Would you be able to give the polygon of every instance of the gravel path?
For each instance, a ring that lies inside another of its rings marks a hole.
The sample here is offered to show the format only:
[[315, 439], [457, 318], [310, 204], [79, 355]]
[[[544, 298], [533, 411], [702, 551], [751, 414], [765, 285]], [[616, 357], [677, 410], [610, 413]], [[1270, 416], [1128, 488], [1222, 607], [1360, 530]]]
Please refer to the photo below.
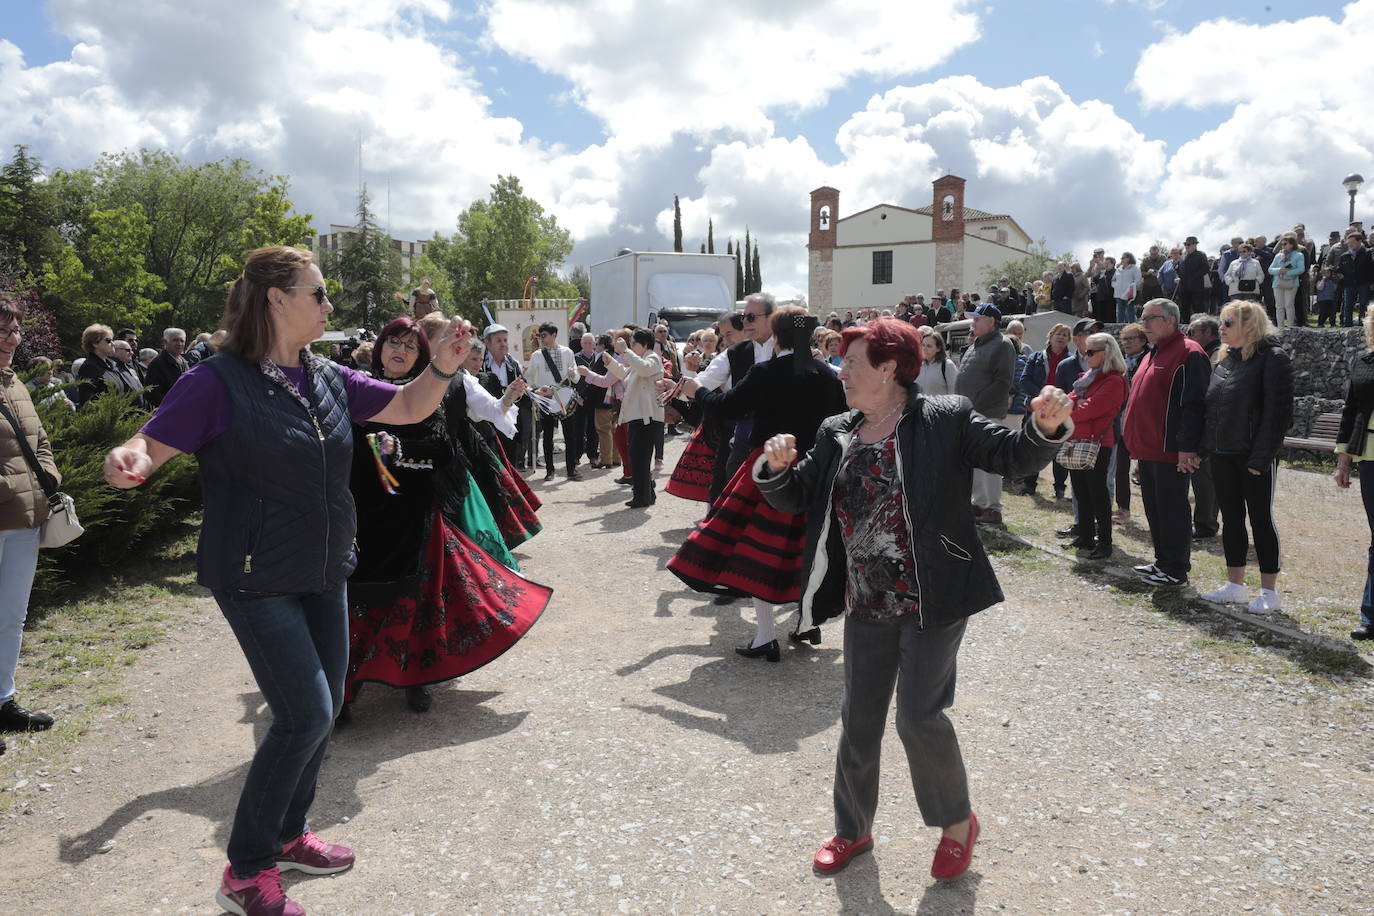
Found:
[[[1368, 681], [1307, 675], [1280, 652], [1218, 641], [1130, 596], [1076, 575], [1065, 560], [1007, 554], [995, 559], [1009, 601], [973, 619], [965, 642], [955, 718], [984, 830], [969, 876], [952, 886], [936, 886], [927, 873], [937, 834], [919, 822], [896, 735], [887, 738], [876, 850], [832, 880], [812, 876], [809, 856], [831, 830], [830, 785], [841, 687], [838, 627], [828, 627], [822, 647], [786, 650], [781, 665], [736, 658], [730, 648], [752, 634], [745, 602], [723, 608], [681, 589], [663, 566], [702, 508], [665, 495], [652, 515], [621, 508], [627, 493], [605, 471], [581, 483], [540, 484], [546, 529], [523, 550], [526, 574], [556, 587], [553, 605], [525, 641], [489, 667], [437, 689], [432, 713], [412, 715], [398, 692], [372, 686], [361, 695], [353, 727], [335, 737], [323, 774], [313, 825], [327, 839], [356, 846], [360, 865], [333, 878], [292, 879], [292, 896], [317, 914], [888, 913], [1372, 913], [1374, 885], [1362, 853], [1374, 814], [1374, 694]], [[1, 913], [210, 913], [230, 812], [266, 712], [214, 603], [195, 596], [171, 633], [127, 677], [132, 707], [98, 719], [84, 740], [19, 775], [15, 805], [0, 819]]]

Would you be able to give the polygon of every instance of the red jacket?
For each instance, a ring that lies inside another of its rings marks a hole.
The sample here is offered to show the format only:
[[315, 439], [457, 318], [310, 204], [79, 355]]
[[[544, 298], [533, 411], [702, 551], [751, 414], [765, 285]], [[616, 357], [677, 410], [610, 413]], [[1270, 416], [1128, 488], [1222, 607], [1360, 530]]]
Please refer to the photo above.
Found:
[[1074, 404], [1071, 418], [1075, 426], [1070, 439], [1100, 439], [1102, 449], [1109, 449], [1115, 446], [1114, 422], [1127, 400], [1128, 387], [1124, 375], [1118, 371], [1099, 375], [1082, 395], [1075, 390], [1069, 395]]
[[1179, 452], [1198, 453], [1201, 449], [1205, 415], [1205, 400], [1212, 370], [1210, 361], [1202, 347], [1179, 331], [1169, 338], [1160, 342], [1143, 357], [1133, 377], [1123, 428], [1123, 437], [1133, 459], [1177, 464]]

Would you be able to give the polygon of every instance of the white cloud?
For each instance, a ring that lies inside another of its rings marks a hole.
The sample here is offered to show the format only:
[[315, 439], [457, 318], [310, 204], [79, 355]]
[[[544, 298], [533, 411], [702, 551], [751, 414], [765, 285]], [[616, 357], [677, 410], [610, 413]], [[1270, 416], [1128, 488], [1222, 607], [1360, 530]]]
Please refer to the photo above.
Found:
[[486, 8], [491, 43], [571, 82], [576, 100], [604, 121], [612, 135], [649, 146], [678, 131], [707, 132], [724, 127], [758, 140], [772, 134], [768, 113], [772, 109], [806, 110], [824, 102], [830, 93], [857, 75], [887, 78], [933, 68], [978, 36], [978, 24], [969, 0], [912, 0], [898, 5], [881, 0], [797, 0], [783, 5], [772, 0], [702, 0], [698, 2], [595, 0], [572, 4], [543, 0], [491, 0]]
[[[1236, 234], [1270, 236], [1303, 221], [1317, 238], [1345, 225], [1348, 199], [1339, 183], [1350, 171], [1370, 172], [1374, 135], [1366, 94], [1358, 89], [1374, 79], [1374, 61], [1366, 51], [1374, 35], [1374, 0], [1360, 0], [1345, 7], [1340, 21], [1317, 16], [1259, 26], [1219, 20], [1201, 23], [1188, 32], [1171, 33], [1142, 53], [1132, 83], [1145, 106], [1159, 109], [1220, 107], [1216, 127], [1182, 144], [1168, 163], [1168, 176], [1154, 205], [1151, 224], [1164, 239], [1195, 233], [1206, 242], [1218, 242]], [[1244, 54], [1216, 54], [1214, 40], [1223, 31], [1229, 46], [1244, 50]], [[1338, 67], [1313, 65], [1322, 61], [1342, 61]]]

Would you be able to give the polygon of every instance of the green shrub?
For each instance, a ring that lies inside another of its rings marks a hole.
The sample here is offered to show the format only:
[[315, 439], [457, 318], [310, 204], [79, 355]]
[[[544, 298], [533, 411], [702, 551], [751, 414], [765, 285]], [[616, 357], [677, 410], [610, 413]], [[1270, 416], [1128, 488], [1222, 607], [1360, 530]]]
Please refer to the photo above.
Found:
[[35, 591], [37, 599], [49, 598], [78, 572], [117, 563], [151, 535], [199, 511], [198, 465], [190, 456], [177, 456], [137, 489], [119, 490], [105, 483], [103, 475], [104, 458], [109, 449], [130, 439], [148, 418], [149, 412], [132, 407], [134, 395], [109, 393], [73, 412], [60, 402], [36, 406], [49, 437], [62, 480], [61, 489], [74, 499], [85, 534], [62, 548], [41, 551]]

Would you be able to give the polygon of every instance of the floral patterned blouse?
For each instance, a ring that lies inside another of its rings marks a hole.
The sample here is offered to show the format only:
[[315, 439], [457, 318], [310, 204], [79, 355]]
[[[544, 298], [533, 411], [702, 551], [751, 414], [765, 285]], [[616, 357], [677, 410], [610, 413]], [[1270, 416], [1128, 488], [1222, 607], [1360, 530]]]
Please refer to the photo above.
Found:
[[845, 613], [872, 619], [893, 619], [912, 613], [918, 608], [915, 563], [903, 507], [896, 462], [895, 436], [890, 435], [877, 442], [869, 444], [856, 441], [835, 479], [833, 502], [847, 557], [846, 600]]

